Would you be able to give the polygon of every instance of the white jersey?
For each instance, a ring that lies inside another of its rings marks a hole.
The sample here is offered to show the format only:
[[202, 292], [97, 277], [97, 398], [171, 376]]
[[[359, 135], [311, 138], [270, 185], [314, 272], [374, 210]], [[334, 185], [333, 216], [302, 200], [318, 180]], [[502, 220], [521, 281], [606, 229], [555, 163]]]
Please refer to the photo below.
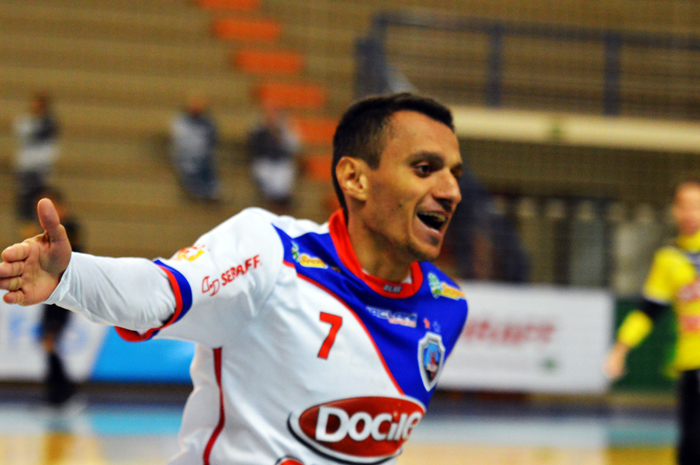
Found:
[[[99, 280], [99, 273], [90, 271], [90, 278], [80, 278], [78, 268], [84, 256], [68, 269], [53, 298], [97, 321], [126, 321], [133, 330], [117, 329], [124, 339], [133, 341], [161, 337], [195, 341], [197, 346], [191, 370], [194, 388], [185, 408], [180, 435], [182, 451], [170, 464], [320, 465], [342, 463], [392, 463], [423, 416], [445, 360], [461, 333], [468, 312], [464, 296], [453, 282], [429, 263], [413, 263], [409, 283], [389, 283], [364, 273], [351, 247], [342, 213], [338, 211], [325, 226], [275, 215], [259, 209], [247, 209], [200, 238], [192, 247], [179, 251], [172, 259], [155, 261], [173, 290], [176, 311], [157, 327], [146, 331], [144, 317], [124, 315], [113, 309], [112, 299], [129, 306], [145, 300], [147, 319], [164, 321], [156, 301], [167, 301], [159, 285], [143, 284], [143, 295], [129, 296], [129, 291], [119, 291], [114, 297], [83, 300], [75, 296], [77, 292], [92, 292], [77, 282]], [[133, 280], [133, 288], [148, 278]]]

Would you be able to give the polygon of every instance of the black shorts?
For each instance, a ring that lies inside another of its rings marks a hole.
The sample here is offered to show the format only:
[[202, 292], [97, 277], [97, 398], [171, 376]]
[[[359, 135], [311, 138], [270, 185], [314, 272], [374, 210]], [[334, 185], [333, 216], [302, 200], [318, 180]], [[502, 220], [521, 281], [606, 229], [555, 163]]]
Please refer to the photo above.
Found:
[[40, 332], [42, 340], [51, 335], [55, 339], [59, 338], [63, 332], [70, 318], [70, 311], [55, 305], [44, 305], [43, 309]]
[[696, 465], [700, 464], [700, 369], [696, 370], [690, 371], [683, 371], [678, 385], [679, 397], [678, 410], [680, 426], [680, 435], [677, 455], [678, 465]]

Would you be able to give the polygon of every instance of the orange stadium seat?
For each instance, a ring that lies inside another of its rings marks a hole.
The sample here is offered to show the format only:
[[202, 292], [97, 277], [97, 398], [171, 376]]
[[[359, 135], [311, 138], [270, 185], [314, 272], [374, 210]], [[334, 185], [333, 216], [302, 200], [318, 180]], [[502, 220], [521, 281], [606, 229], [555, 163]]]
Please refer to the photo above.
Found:
[[304, 58], [298, 53], [288, 51], [266, 50], [240, 50], [242, 51], [232, 53], [231, 62], [241, 71], [249, 73], [265, 73], [292, 74], [296, 75], [300, 73], [304, 65]]
[[246, 18], [242, 19], [236, 18], [225, 18], [223, 19], [215, 19], [212, 24], [212, 31], [215, 37], [224, 40], [237, 40], [264, 41], [273, 42], [278, 40], [280, 36], [282, 27], [280, 23], [276, 21], [268, 19], [252, 19]]
[[320, 203], [328, 214], [340, 208], [340, 205], [334, 190], [331, 186], [331, 178], [332, 152], [328, 151], [323, 151], [319, 152], [312, 152], [304, 154], [300, 158], [300, 165], [305, 180], [314, 182], [326, 187], [321, 194], [319, 192], [319, 197]]
[[316, 117], [308, 117], [299, 116], [292, 118], [300, 133], [302, 141], [306, 144], [314, 145], [325, 144], [331, 146], [337, 124], [336, 120], [330, 118]]
[[301, 160], [301, 167], [304, 173], [307, 178], [316, 181], [327, 182], [331, 182], [331, 173], [332, 153], [323, 152], [321, 153], [310, 153], [302, 155]]
[[326, 104], [327, 98], [327, 90], [321, 86], [312, 84], [282, 83], [274, 82], [259, 84], [254, 92], [261, 101], [269, 103], [281, 108], [312, 109], [320, 109]]

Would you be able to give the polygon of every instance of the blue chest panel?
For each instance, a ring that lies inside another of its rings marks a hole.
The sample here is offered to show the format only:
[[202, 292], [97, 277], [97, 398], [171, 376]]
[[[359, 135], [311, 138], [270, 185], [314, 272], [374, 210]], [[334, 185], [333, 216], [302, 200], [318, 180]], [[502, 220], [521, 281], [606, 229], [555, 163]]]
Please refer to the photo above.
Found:
[[[426, 263], [420, 264], [424, 277], [421, 287], [414, 295], [404, 298], [385, 297], [374, 291], [361, 279], [350, 272], [342, 263], [329, 234], [309, 233], [293, 239], [277, 228], [285, 250], [285, 261], [295, 265], [296, 273], [325, 288], [348, 306], [363, 323], [380, 352], [390, 372], [400, 388], [405, 394], [418, 400], [427, 406], [434, 390], [429, 378], [431, 363], [443, 364], [459, 337], [467, 317], [467, 303], [463, 298], [442, 295], [435, 291], [435, 286], [445, 282], [456, 289], [455, 285], [433, 265]], [[439, 343], [431, 343], [441, 340], [442, 350]]]

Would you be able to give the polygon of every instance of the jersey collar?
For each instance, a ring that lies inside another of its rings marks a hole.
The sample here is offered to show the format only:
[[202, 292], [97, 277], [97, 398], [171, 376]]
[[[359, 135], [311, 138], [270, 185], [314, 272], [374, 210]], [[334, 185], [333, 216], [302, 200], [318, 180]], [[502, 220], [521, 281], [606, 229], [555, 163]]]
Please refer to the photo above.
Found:
[[423, 279], [423, 274], [419, 263], [414, 261], [411, 265], [411, 283], [398, 283], [387, 281], [364, 272], [352, 246], [348, 233], [347, 227], [343, 210], [338, 210], [331, 217], [329, 221], [329, 232], [340, 259], [344, 266], [354, 275], [363, 281], [374, 291], [383, 296], [391, 298], [405, 298], [413, 296], [421, 287]]
[[677, 245], [681, 248], [689, 252], [693, 252], [694, 253], [700, 251], [700, 232], [694, 233], [696, 234], [686, 236], [684, 235], [679, 235], [677, 239]]

